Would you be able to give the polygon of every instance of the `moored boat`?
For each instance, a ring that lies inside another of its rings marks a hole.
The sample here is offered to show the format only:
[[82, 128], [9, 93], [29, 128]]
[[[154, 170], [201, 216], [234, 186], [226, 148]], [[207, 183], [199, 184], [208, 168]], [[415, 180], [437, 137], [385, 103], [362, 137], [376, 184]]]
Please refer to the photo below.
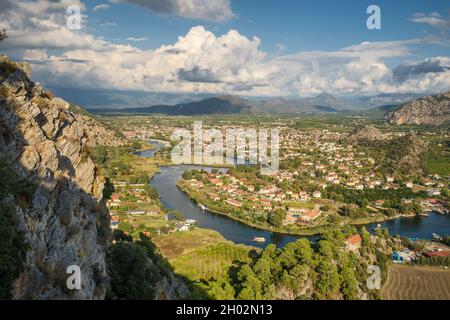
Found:
[[380, 224], [376, 224], [378, 225], [374, 228], [372, 229], [375, 231], [379, 229], [382, 229], [382, 225]]
[[443, 238], [439, 235], [435, 233], [433, 233], [432, 236], [433, 239], [437, 241], [441, 241], [442, 239]]

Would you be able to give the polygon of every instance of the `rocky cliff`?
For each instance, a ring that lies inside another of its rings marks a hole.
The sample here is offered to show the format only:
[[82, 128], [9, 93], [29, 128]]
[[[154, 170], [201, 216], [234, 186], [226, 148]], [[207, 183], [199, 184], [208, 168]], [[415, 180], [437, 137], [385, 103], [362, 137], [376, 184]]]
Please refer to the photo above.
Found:
[[[10, 196], [1, 199], [0, 206], [14, 209], [17, 227], [22, 231], [29, 246], [26, 257], [25, 270], [14, 284], [13, 298], [38, 299], [104, 299], [107, 283], [105, 263], [105, 250], [108, 243], [109, 231], [109, 215], [101, 200], [104, 181], [96, 174], [96, 167], [89, 155], [89, 146], [100, 144], [108, 144], [117, 145], [123, 143], [118, 136], [96, 120], [71, 111], [71, 105], [45, 91], [39, 83], [33, 83], [29, 78], [30, 71], [27, 65], [14, 63], [2, 55], [0, 61], [0, 156], [12, 169], [18, 177], [37, 185], [29, 199], [20, 199]], [[69, 290], [65, 282], [70, 275], [66, 273], [68, 266], [77, 265], [81, 270], [82, 290]]]
[[428, 125], [440, 125], [450, 123], [450, 91], [445, 93], [421, 98], [408, 103], [395, 110], [388, 112], [385, 117], [386, 121], [393, 124], [400, 125], [405, 124]]

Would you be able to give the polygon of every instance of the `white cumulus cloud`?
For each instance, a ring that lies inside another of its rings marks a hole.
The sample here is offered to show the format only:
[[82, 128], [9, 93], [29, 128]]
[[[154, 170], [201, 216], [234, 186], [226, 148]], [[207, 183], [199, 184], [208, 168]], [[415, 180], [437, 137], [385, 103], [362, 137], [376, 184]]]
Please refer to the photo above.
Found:
[[427, 24], [435, 27], [439, 27], [450, 28], [450, 20], [447, 20], [443, 19], [439, 13], [433, 12], [434, 13], [427, 14], [421, 13], [417, 13], [412, 16], [411, 21], [415, 22], [416, 23]]
[[[71, 4], [84, 5], [78, 0], [45, 1], [41, 0], [26, 0], [19, 2], [8, 1], [0, 3], [0, 28], [6, 28], [10, 38], [0, 44], [1, 51], [32, 63], [34, 78], [54, 87], [67, 87], [130, 90], [183, 93], [192, 92], [220, 94], [235, 94], [255, 96], [310, 96], [325, 92], [336, 94], [368, 94], [406, 92], [436, 92], [450, 89], [449, 57], [432, 57], [424, 61], [413, 61], [392, 67], [390, 63], [391, 59], [402, 60], [411, 57], [415, 46], [424, 42], [433, 44], [437, 39], [416, 39], [399, 41], [367, 42], [353, 45], [334, 51], [304, 51], [289, 55], [281, 53], [272, 56], [261, 50], [261, 39], [257, 37], [248, 37], [235, 30], [230, 30], [224, 34], [217, 35], [202, 26], [193, 27], [175, 41], [153, 50], [142, 50], [131, 44], [116, 44], [92, 35], [87, 27], [77, 31], [69, 30], [65, 24], [65, 8]], [[144, 34], [139, 38], [130, 37], [128, 41], [142, 41], [146, 39]]]

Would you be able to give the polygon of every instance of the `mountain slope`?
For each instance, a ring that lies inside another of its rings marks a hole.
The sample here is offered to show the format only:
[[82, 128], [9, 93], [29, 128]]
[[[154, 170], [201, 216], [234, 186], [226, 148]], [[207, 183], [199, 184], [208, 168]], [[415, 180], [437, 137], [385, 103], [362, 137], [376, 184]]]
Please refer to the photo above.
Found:
[[427, 125], [441, 125], [450, 122], [450, 92], [434, 95], [421, 98], [405, 104], [397, 109], [391, 111], [386, 114], [385, 119], [390, 123], [398, 125], [406, 124]]
[[[30, 69], [27, 65], [15, 63], [1, 55], [0, 60], [0, 154], [3, 162], [21, 182], [23, 181], [34, 188], [27, 188], [27, 192], [21, 189], [9, 192], [0, 202], [0, 207], [12, 210], [17, 228], [23, 233], [29, 247], [26, 256], [25, 269], [15, 283], [12, 297], [22, 299], [103, 299], [108, 284], [105, 264], [105, 252], [109, 236], [109, 213], [101, 201], [104, 183], [101, 177], [97, 176], [95, 165], [88, 152], [90, 146], [106, 143], [113, 145], [124, 143], [116, 135], [94, 119], [87, 116], [74, 113], [68, 103], [45, 91], [39, 83], [34, 83], [29, 80]], [[79, 266], [82, 274], [82, 290], [68, 290], [66, 284], [67, 268], [74, 265]]]

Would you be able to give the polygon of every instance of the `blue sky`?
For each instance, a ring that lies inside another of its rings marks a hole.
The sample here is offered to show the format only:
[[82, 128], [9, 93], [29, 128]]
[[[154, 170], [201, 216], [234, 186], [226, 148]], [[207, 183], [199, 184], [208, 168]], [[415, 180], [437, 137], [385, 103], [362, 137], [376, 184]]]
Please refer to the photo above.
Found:
[[[428, 25], [414, 23], [409, 19], [416, 13], [438, 12], [446, 19], [450, 13], [450, 6], [448, 0], [434, 1], [417, 0], [375, 1], [350, 1], [320, 0], [312, 1], [286, 0], [231, 0], [231, 7], [237, 17], [224, 22], [211, 22], [160, 14], [127, 4], [117, 4], [108, 9], [90, 13], [91, 27], [95, 28], [95, 34], [106, 37], [111, 40], [132, 37], [144, 37], [149, 38], [136, 46], [147, 49], [154, 49], [162, 45], [175, 42], [178, 36], [185, 34], [190, 28], [200, 24], [219, 34], [225, 33], [230, 29], [235, 29], [248, 37], [257, 36], [262, 39], [261, 49], [268, 52], [276, 53], [279, 49], [277, 45], [282, 44], [288, 54], [305, 50], [336, 50], [357, 43], [368, 41], [380, 41], [408, 39], [436, 32], [434, 28]], [[382, 9], [382, 30], [367, 30], [366, 25], [366, 8], [372, 4], [377, 4]], [[433, 47], [435, 54], [447, 53], [449, 48]], [[91, 1], [88, 5], [91, 9], [106, 1]], [[115, 22], [118, 26], [100, 27], [102, 23]]]
[[[19, 3], [12, 0], [3, 0], [0, 4], [0, 27], [6, 29], [10, 37], [0, 45], [0, 49], [15, 58], [32, 63], [34, 77], [47, 85], [94, 89], [107, 89], [189, 94], [233, 94], [245, 96], [312, 96], [325, 92], [341, 95], [365, 95], [412, 92], [429, 93], [450, 90], [450, 4], [448, 0], [344, 1], [319, 0], [311, 1], [285, 0], [125, 0], [24, 0]], [[381, 30], [369, 30], [366, 26], [368, 5], [378, 5], [381, 10]], [[78, 6], [84, 15], [81, 29], [71, 29], [66, 26], [68, 6]]]

